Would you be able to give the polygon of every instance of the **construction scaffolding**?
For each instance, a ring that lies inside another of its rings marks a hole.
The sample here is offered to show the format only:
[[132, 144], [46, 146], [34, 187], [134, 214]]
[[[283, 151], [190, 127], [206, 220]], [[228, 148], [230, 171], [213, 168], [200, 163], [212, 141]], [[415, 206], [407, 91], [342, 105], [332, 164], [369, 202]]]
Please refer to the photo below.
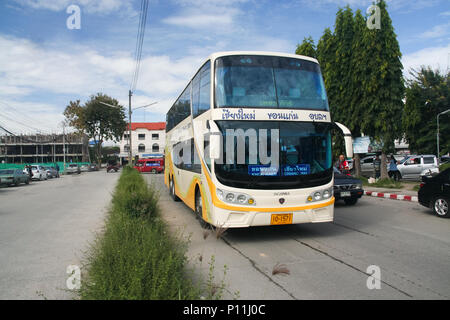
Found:
[[87, 161], [88, 157], [88, 141], [87, 137], [76, 134], [71, 133], [67, 134], [56, 134], [44, 135], [40, 134], [32, 135], [0, 135], [0, 163], [42, 163], [63, 161], [74, 162]]

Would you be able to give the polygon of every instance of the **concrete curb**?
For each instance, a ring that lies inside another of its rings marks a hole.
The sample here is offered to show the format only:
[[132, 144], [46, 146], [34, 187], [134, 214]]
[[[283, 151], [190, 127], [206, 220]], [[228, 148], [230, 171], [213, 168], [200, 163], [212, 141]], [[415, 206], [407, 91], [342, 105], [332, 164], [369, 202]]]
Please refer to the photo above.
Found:
[[418, 202], [418, 197], [416, 196], [404, 195], [388, 193], [375, 192], [371, 191], [364, 191], [364, 195], [375, 197], [386, 198], [388, 199], [399, 200], [407, 201]]

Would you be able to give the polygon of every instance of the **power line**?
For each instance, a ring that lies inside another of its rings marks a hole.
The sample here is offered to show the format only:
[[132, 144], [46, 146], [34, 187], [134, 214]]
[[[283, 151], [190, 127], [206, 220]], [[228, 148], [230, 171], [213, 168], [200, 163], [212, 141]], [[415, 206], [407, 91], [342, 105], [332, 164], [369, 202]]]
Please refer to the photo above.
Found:
[[142, 50], [146, 24], [148, 8], [148, 0], [141, 0], [141, 5], [139, 21], [138, 31], [136, 39], [135, 58], [135, 67], [130, 88], [130, 91], [133, 92], [136, 88], [137, 83], [139, 75], [139, 71], [141, 62], [142, 54]]
[[37, 132], [43, 132], [43, 131], [39, 129], [25, 124], [17, 120], [15, 120], [3, 114], [0, 114], [0, 117], [2, 117], [8, 120], [16, 123], [22, 126]]
[[53, 139], [44, 141], [35, 141], [27, 138], [21, 135], [19, 135], [15, 134], [4, 127], [4, 126], [0, 124], [0, 129], [13, 136], [22, 140], [22, 142], [37, 143], [42, 143], [40, 144], [47, 143], [56, 142], [56, 136], [53, 137]]
[[[33, 127], [17, 120], [12, 119], [5, 115], [3, 113], [7, 113], [13, 116], [15, 116], [19, 115], [26, 120], [30, 121], [31, 122], [36, 122], [36, 119], [32, 119], [32, 118], [28, 116], [23, 112], [18, 110], [12, 106], [7, 103], [0, 101], [0, 105], [1, 103], [9, 109], [7, 110], [2, 109], [3, 115], [0, 115], [6, 118], [11, 121], [15, 122], [25, 127], [33, 129], [35, 131], [40, 132], [49, 133], [48, 130], [44, 130]], [[15, 114], [10, 111], [11, 110], [15, 111]]]

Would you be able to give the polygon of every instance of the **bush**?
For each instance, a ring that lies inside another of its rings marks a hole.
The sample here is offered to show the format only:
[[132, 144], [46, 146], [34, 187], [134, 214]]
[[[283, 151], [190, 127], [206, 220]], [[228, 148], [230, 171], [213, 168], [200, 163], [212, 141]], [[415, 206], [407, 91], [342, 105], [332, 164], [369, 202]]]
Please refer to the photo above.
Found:
[[450, 168], [450, 162], [448, 163], [443, 164], [439, 167], [439, 171], [441, 172], [447, 169], [448, 168]]
[[180, 299], [198, 299], [200, 294], [198, 289], [194, 287], [185, 272], [186, 260], [186, 244], [170, 236], [165, 224], [158, 214], [158, 197], [154, 189], [148, 186], [142, 177], [134, 168], [124, 168], [113, 196], [112, 205], [106, 223], [104, 234], [98, 237], [88, 252], [87, 261], [88, 273], [86, 279], [84, 273], [80, 293], [81, 299], [136, 299], [140, 300], [149, 299], [161, 299], [165, 300]]
[[369, 183], [367, 178], [363, 177], [358, 177], [358, 179], [362, 180], [364, 186], [370, 186], [374, 187], [387, 188], [400, 189], [403, 187], [402, 183], [389, 178], [381, 179], [380, 179], [374, 183], [371, 184]]

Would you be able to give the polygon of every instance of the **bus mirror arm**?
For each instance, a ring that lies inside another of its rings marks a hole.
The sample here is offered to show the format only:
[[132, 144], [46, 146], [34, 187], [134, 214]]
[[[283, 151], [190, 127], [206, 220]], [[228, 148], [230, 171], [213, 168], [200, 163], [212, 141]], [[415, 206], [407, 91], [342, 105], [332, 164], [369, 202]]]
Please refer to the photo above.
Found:
[[215, 123], [211, 120], [208, 121], [208, 122], [210, 130], [209, 139], [210, 139], [209, 148], [209, 155], [211, 159], [220, 159], [221, 153], [221, 133], [219, 129]]
[[346, 153], [346, 157], [349, 158], [353, 158], [353, 143], [352, 136], [350, 131], [347, 127], [340, 123], [336, 122], [334, 122], [334, 123], [343, 134], [344, 138]]

